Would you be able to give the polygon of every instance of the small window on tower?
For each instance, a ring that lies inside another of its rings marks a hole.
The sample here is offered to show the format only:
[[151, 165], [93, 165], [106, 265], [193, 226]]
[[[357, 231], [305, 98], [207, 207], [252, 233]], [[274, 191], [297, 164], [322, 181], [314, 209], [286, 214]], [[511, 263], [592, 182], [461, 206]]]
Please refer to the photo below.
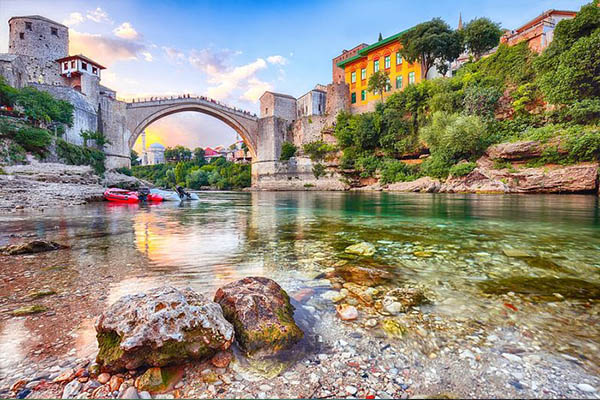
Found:
[[51, 34], [58, 37], [58, 32], [57, 28], [53, 28], [52, 26], [51, 30]]
[[75, 61], [74, 60], [70, 62], [72, 63], [70, 64], [72, 69], [76, 68], [75, 67]]
[[20, 33], [19, 34], [20, 39], [24, 39], [24, 33], [22, 32]]
[[87, 63], [83, 62], [82, 63], [82, 69], [87, 71]]
[[64, 62], [63, 67], [64, 70], [67, 70], [68, 68], [68, 62]]
[[32, 31], [32, 23], [30, 22], [25, 22], [26, 31], [27, 30]]
[[93, 74], [97, 74], [97, 68], [96, 67], [92, 67], [92, 72]]

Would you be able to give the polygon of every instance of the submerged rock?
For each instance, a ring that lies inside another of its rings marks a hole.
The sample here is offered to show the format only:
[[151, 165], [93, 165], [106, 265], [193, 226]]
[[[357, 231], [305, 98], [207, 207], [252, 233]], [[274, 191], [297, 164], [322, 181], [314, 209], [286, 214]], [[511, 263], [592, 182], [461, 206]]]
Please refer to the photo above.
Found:
[[376, 286], [395, 280], [397, 275], [394, 269], [388, 266], [377, 265], [373, 264], [364, 263], [361, 265], [347, 264], [335, 269], [332, 275], [339, 277], [345, 281], [354, 283], [365, 286]]
[[570, 299], [600, 299], [600, 284], [588, 281], [572, 278], [540, 277], [517, 276], [498, 280], [484, 281], [479, 284], [484, 292], [490, 294], [505, 294], [509, 292], [525, 295], [529, 295], [534, 296], [541, 300], [548, 301], [555, 301], [559, 299], [558, 294], [562, 297]]
[[157, 367], [183, 362], [189, 359], [201, 359], [209, 357], [218, 351], [228, 349], [234, 338], [233, 327], [223, 316], [222, 311], [219, 305], [206, 299], [189, 288], [179, 290], [172, 287], [160, 287], [144, 293], [122, 297], [100, 316], [96, 324], [97, 337], [99, 350], [97, 361], [107, 371], [132, 370], [144, 365]]
[[225, 318], [233, 324], [237, 341], [241, 348], [250, 356], [273, 355], [284, 349], [289, 348], [303, 337], [303, 332], [296, 324], [293, 318], [294, 307], [290, 303], [289, 296], [275, 281], [262, 277], [248, 277], [217, 289], [214, 301], [221, 305]]
[[387, 293], [382, 302], [383, 304], [383, 310], [385, 313], [395, 315], [401, 312], [407, 312], [412, 307], [416, 306], [427, 301], [423, 288], [410, 286], [406, 286], [404, 287], [396, 288]]
[[340, 318], [341, 319], [345, 321], [349, 321], [354, 320], [358, 318], [358, 312], [356, 308], [354, 306], [346, 304], [344, 304], [336, 306], [336, 310], [337, 314]]
[[150, 368], [143, 374], [136, 379], [135, 386], [138, 390], [153, 393], [163, 393], [173, 389], [176, 384], [180, 381], [184, 374], [184, 369], [180, 366], [172, 366], [170, 367], [166, 367], [160, 368], [156, 367]]
[[27, 306], [21, 307], [13, 311], [12, 310], [12, 315], [17, 316], [23, 316], [44, 312], [48, 310], [48, 308], [44, 306], [40, 305], [30, 305], [32, 306]]
[[346, 253], [353, 254], [361, 256], [371, 256], [375, 254], [376, 250], [375, 246], [367, 242], [362, 242], [347, 247], [345, 250]]
[[35, 240], [30, 242], [21, 244], [11, 245], [0, 247], [0, 253], [6, 255], [13, 255], [30, 254], [51, 251], [68, 247], [52, 241], [42, 240]]

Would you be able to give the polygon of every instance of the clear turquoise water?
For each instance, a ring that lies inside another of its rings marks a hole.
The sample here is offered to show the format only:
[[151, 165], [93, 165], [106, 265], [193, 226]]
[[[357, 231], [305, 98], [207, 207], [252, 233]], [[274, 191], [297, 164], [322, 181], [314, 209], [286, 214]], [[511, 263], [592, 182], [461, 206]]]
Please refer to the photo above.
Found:
[[[163, 284], [188, 285], [212, 297], [217, 287], [250, 274], [272, 277], [289, 291], [305, 287], [319, 287], [314, 278], [341, 260], [349, 259], [344, 250], [348, 245], [364, 241], [374, 244], [378, 250], [372, 258], [349, 260], [358, 265], [375, 266], [392, 272], [395, 278], [389, 285], [410, 281], [424, 285], [436, 295], [431, 311], [450, 318], [476, 318], [490, 328], [509, 323], [525, 325], [545, 338], [551, 338], [559, 351], [575, 353], [599, 353], [598, 300], [600, 293], [600, 212], [596, 196], [512, 196], [366, 193], [258, 192], [254, 193], [202, 193], [200, 202], [180, 205], [171, 203], [148, 206], [122, 206], [105, 203], [47, 211], [42, 214], [19, 214], [0, 217], [0, 245], [20, 241], [11, 236], [29, 234], [45, 237], [73, 246], [53, 260], [45, 259], [48, 265], [61, 263], [70, 267], [62, 276], [71, 276], [70, 285], [95, 272], [112, 276], [108, 283], [96, 282], [107, 295], [102, 300], [111, 303], [122, 295]], [[507, 292], [515, 292], [510, 301], [520, 312], [513, 312], [506, 307]]]

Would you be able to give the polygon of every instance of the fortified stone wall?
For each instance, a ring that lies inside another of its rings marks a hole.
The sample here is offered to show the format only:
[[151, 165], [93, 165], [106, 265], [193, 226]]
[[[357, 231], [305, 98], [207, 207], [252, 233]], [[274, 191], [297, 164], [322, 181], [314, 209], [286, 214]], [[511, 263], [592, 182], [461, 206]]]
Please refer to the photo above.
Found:
[[332, 170], [327, 172], [326, 175], [316, 179], [313, 172], [313, 164], [309, 158], [305, 157], [298, 157], [284, 162], [276, 161], [265, 163], [253, 163], [253, 174], [256, 173], [259, 179], [253, 182], [253, 188], [260, 190], [347, 190], [347, 185], [342, 182], [339, 175]]
[[56, 60], [68, 55], [69, 36], [67, 27], [40, 16], [28, 16], [26, 17], [14, 17], [9, 20], [9, 53], [23, 56], [27, 73], [26, 81], [53, 85], [58, 84], [66, 84], [60, 75], [59, 66]]
[[25, 86], [26, 82], [27, 72], [26, 66], [22, 57], [14, 54], [0, 54], [0, 73], [9, 85], [19, 89]]
[[291, 140], [300, 150], [304, 144], [324, 139], [322, 133], [324, 129], [329, 124], [329, 120], [328, 116], [311, 116], [309, 117], [303, 117], [296, 120], [293, 124], [291, 130], [292, 131]]
[[107, 169], [131, 166], [129, 142], [130, 133], [127, 128], [127, 120], [126, 103], [116, 100], [109, 96], [100, 96], [98, 130], [104, 133], [110, 143], [105, 146], [105, 152], [107, 156], [105, 164]]
[[83, 141], [80, 134], [82, 130], [87, 130], [96, 131], [98, 126], [98, 120], [96, 111], [87, 100], [85, 95], [69, 87], [33, 83], [32, 86], [39, 90], [45, 91], [57, 98], [63, 100], [70, 102], [74, 106], [73, 125], [67, 128], [63, 138], [71, 143], [82, 145]]
[[349, 111], [350, 107], [350, 101], [349, 86], [345, 83], [342, 82], [338, 83], [334, 83], [327, 85], [326, 101], [325, 112], [328, 116], [332, 116], [335, 118], [340, 111]]

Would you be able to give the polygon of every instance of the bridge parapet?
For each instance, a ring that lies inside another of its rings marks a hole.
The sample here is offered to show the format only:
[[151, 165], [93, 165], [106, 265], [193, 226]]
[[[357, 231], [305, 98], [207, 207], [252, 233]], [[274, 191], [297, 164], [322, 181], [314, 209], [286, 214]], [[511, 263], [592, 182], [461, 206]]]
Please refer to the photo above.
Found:
[[223, 103], [217, 100], [212, 99], [205, 96], [191, 95], [186, 95], [182, 96], [172, 96], [154, 97], [138, 99], [134, 99], [128, 102], [126, 107], [129, 109], [143, 107], [174, 105], [192, 102], [203, 103], [208, 106], [230, 113], [234, 114], [238, 116], [256, 121], [258, 120], [258, 116], [254, 113], [249, 112]]

